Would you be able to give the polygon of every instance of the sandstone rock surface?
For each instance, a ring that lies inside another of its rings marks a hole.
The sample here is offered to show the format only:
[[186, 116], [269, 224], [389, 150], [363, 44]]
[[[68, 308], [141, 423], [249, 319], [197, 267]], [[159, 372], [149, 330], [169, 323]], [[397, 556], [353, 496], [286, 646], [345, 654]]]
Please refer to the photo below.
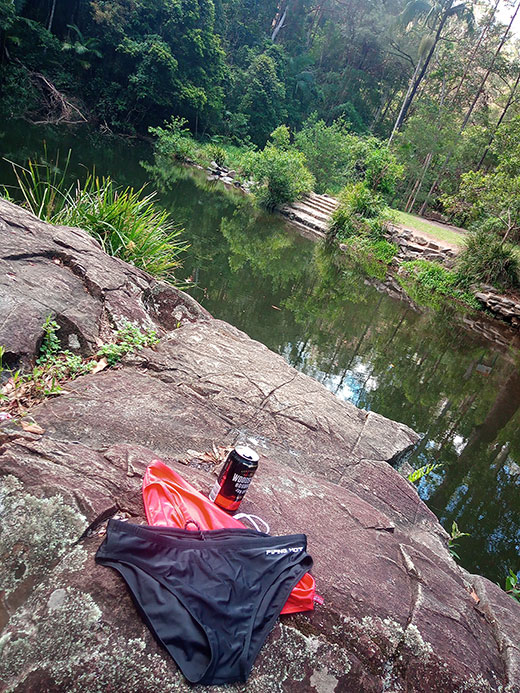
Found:
[[514, 632], [520, 616], [520, 606], [485, 579], [465, 574], [448, 555], [445, 532], [409, 484], [388, 464], [418, 440], [409, 428], [341, 401], [238, 330], [213, 318], [190, 297], [103, 253], [97, 243], [80, 230], [51, 227], [13, 205], [0, 200], [0, 343], [6, 346], [9, 366], [29, 365], [40, 345], [43, 319], [50, 314], [57, 320], [65, 347], [88, 355], [122, 317], [156, 329], [162, 337], [158, 346], [126, 359], [123, 365], [67, 383], [67, 393], [41, 403], [32, 413], [45, 434], [25, 433], [16, 422], [0, 423], [0, 690], [18, 693], [96, 691], [161, 692], [192, 690], [147, 630], [117, 574], [93, 563], [107, 517], [117, 515], [142, 523], [141, 479], [147, 464], [158, 456], [206, 493], [215, 477], [191, 450], [205, 452], [215, 445], [247, 441], [261, 452], [260, 468], [242, 507], [268, 521], [273, 533], [305, 532], [315, 563], [313, 571], [324, 602], [312, 613], [282, 617], [263, 647], [247, 684], [225, 688], [245, 692], [386, 692], [520, 691], [520, 654]]

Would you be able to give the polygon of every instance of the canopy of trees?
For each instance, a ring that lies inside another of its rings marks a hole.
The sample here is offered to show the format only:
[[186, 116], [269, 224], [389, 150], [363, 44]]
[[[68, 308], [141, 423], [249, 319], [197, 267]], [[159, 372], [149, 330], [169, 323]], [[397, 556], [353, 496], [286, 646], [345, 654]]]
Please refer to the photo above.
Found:
[[[442, 197], [458, 195], [460, 185], [485, 180], [498, 159], [496, 140], [518, 113], [520, 65], [515, 21], [520, 4], [505, 0], [390, 0], [383, 3], [366, 0], [0, 0], [0, 112], [3, 117], [26, 117], [34, 121], [70, 122], [89, 120], [115, 132], [146, 133], [148, 126], [159, 126], [172, 117], [184, 118], [195, 137], [223, 136], [236, 143], [263, 147], [274, 128], [286, 123], [313, 167], [319, 189], [334, 189], [346, 176], [338, 161], [352, 162], [352, 153], [332, 148], [339, 132], [376, 137], [388, 141], [404, 168], [404, 175], [395, 192], [394, 203], [410, 211], [444, 210]], [[311, 128], [299, 135], [304, 123], [323, 121], [331, 130], [315, 127], [316, 151]]]

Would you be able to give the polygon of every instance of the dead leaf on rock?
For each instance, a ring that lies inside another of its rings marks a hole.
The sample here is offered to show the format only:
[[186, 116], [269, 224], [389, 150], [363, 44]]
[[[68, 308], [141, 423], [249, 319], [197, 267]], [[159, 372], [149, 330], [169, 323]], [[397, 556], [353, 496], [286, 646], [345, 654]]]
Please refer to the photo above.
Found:
[[470, 594], [470, 595], [474, 601], [478, 604], [480, 603], [480, 599], [474, 589], [471, 589]]
[[40, 435], [42, 435], [45, 431], [43, 428], [34, 422], [32, 422], [21, 420], [20, 424], [24, 431]]
[[188, 455], [195, 458], [200, 459], [203, 457], [204, 453], [201, 453], [197, 451], [190, 449], [188, 449], [187, 452]]
[[103, 370], [108, 366], [108, 362], [105, 356], [99, 360], [97, 362], [95, 361], [92, 363], [94, 364], [91, 371], [92, 374], [95, 374]]
[[10, 378], [5, 385], [1, 388], [0, 392], [5, 395], [7, 395], [15, 389], [15, 386], [13, 378]]

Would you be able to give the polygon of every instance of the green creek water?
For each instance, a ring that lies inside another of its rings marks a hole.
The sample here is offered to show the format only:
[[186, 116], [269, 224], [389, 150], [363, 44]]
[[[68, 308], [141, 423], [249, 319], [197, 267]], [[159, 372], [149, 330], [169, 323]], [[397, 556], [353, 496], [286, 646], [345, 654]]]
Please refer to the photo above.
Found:
[[[322, 383], [338, 397], [411, 426], [424, 437], [407, 462], [415, 468], [434, 462], [444, 465], [419, 482], [419, 493], [448, 530], [453, 520], [471, 536], [460, 539], [457, 551], [463, 566], [502, 584], [509, 569], [520, 570], [520, 379], [519, 354], [512, 346], [507, 352], [463, 329], [460, 319], [452, 315], [415, 312], [409, 305], [373, 288], [359, 272], [334, 260], [320, 245], [303, 238], [276, 217], [257, 213], [247, 198], [216, 183], [207, 183], [204, 173], [175, 167], [166, 173], [142, 166], [152, 160], [150, 146], [81, 131], [41, 129], [15, 123], [1, 125], [0, 142], [2, 156], [21, 162], [31, 157], [54, 159], [59, 148], [62, 162], [69, 148], [73, 150], [71, 172], [75, 175], [84, 170], [79, 163], [102, 174], [110, 174], [118, 183], [139, 186], [147, 180], [160, 191], [161, 203], [172, 211], [191, 245], [179, 276], [196, 284], [188, 290], [216, 317], [228, 321], [283, 356], [291, 365]], [[13, 177], [8, 163], [0, 161], [0, 183], [11, 183]]]

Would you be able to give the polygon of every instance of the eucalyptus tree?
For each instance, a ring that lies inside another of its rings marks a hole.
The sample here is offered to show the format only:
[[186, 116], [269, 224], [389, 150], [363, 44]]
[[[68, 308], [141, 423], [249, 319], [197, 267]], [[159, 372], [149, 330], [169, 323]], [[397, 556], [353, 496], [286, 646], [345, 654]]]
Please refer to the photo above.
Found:
[[397, 131], [401, 128], [419, 88], [422, 82], [439, 43], [443, 37], [443, 31], [451, 18], [462, 20], [471, 28], [474, 21], [472, 9], [466, 2], [460, 2], [456, 4], [456, 0], [434, 0], [430, 2], [426, 0], [411, 0], [406, 6], [400, 18], [401, 23], [405, 26], [416, 25], [420, 26], [422, 36], [418, 48], [418, 56], [414, 71], [410, 80], [409, 85], [390, 137], [389, 144], [391, 143]]
[[[512, 25], [520, 9], [520, 0], [518, 0], [515, 9], [495, 51], [487, 69], [483, 75], [477, 90], [471, 103], [467, 110], [463, 121], [458, 134], [460, 134], [464, 131], [477, 104], [482, 94], [485, 85], [500, 54], [506, 42], [510, 35]], [[422, 215], [425, 211], [432, 195], [436, 189], [453, 155], [453, 152], [448, 152], [440, 168], [437, 176], [431, 186], [419, 212]]]
[[[475, 41], [475, 32], [460, 31], [455, 44], [452, 40], [444, 42], [444, 50], [438, 51], [435, 71], [436, 77], [429, 80], [428, 94], [430, 101], [430, 106], [436, 113], [431, 112], [428, 118], [421, 117], [420, 129], [411, 136], [415, 144], [414, 149], [420, 151], [421, 164], [417, 171], [414, 161], [411, 167], [414, 171], [414, 179], [407, 192], [405, 211], [412, 211], [425, 183], [429, 187], [433, 179], [430, 171], [434, 171], [438, 160], [456, 146], [453, 136], [461, 105], [468, 99], [473, 97], [474, 81], [483, 65], [485, 70], [489, 50], [493, 51], [496, 34], [496, 13], [500, 0], [495, 0], [494, 4], [485, 10], [481, 20], [481, 28]], [[426, 149], [416, 146], [423, 139], [423, 129], [430, 129]], [[457, 45], [457, 50], [452, 49], [453, 45]]]

